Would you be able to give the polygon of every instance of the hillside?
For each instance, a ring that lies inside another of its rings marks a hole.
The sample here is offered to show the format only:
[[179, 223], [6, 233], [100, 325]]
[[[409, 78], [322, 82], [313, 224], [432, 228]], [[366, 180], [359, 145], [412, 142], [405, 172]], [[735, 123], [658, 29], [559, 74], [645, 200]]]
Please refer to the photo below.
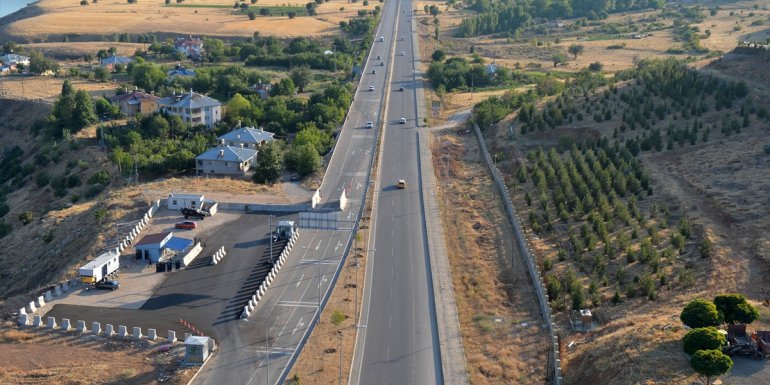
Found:
[[[499, 153], [498, 165], [507, 176], [519, 214], [535, 235], [532, 240], [557, 316], [566, 384], [596, 383], [612, 377], [614, 383], [648, 383], [691, 384], [694, 376], [681, 349], [682, 328], [677, 315], [690, 299], [728, 292], [743, 292], [759, 309], [765, 327], [770, 313], [767, 288], [769, 224], [765, 193], [770, 187], [768, 140], [767, 94], [770, 84], [759, 82], [749, 72], [730, 65], [733, 61], [748, 69], [768, 66], [764, 58], [733, 54], [700, 72], [667, 62], [644, 62], [639, 69], [618, 74], [606, 84], [585, 79], [568, 84], [564, 94], [531, 104], [524, 102], [521, 110], [486, 130], [493, 153]], [[569, 320], [572, 308], [590, 308], [599, 319], [599, 329], [586, 334], [572, 332]]]

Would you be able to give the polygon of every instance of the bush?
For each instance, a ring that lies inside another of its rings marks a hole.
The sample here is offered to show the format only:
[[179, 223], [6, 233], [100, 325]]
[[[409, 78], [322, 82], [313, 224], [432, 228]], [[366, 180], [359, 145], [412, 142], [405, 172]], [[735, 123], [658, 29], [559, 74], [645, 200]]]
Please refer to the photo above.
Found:
[[691, 355], [700, 350], [718, 349], [725, 344], [726, 340], [723, 334], [722, 334], [714, 327], [706, 327], [702, 328], [697, 328], [689, 331], [683, 338], [683, 347], [686, 354]]
[[742, 323], [749, 324], [758, 319], [759, 317], [759, 312], [755, 307], [748, 303], [745, 297], [740, 294], [726, 294], [724, 295], [719, 295], [714, 298], [714, 303], [717, 309], [722, 316], [725, 322], [730, 323]]
[[719, 350], [699, 350], [692, 355], [690, 359], [690, 365], [700, 375], [705, 376], [709, 379], [714, 376], [720, 375], [726, 373], [733, 365], [733, 361], [726, 355]]
[[331, 320], [332, 324], [336, 327], [339, 327], [340, 325], [346, 318], [345, 314], [342, 311], [338, 310], [334, 310], [331, 316]]
[[30, 223], [34, 220], [34, 217], [32, 212], [26, 211], [28, 212], [20, 213], [18, 217], [18, 219], [23, 223], [21, 224], [26, 225]]
[[89, 179], [89, 183], [93, 185], [97, 184], [104, 185], [108, 185], [110, 182], [110, 175], [107, 171], [103, 170], [100, 171], [92, 175]]
[[692, 328], [700, 328], [718, 325], [721, 321], [719, 313], [714, 303], [704, 299], [695, 299], [686, 305], [680, 315], [680, 320], [686, 325]]

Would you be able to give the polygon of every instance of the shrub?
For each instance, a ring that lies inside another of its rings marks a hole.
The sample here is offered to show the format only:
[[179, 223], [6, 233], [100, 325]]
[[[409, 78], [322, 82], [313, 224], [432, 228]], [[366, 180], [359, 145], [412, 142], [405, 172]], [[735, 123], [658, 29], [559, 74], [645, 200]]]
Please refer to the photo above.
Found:
[[94, 174], [89, 178], [89, 183], [93, 185], [98, 184], [104, 185], [108, 185], [110, 182], [110, 175], [107, 171], [103, 170], [101, 170]]
[[758, 319], [759, 315], [758, 311], [755, 307], [748, 303], [745, 297], [740, 294], [726, 294], [722, 295], [719, 295], [714, 298], [714, 304], [726, 323], [742, 323], [749, 324]]
[[339, 327], [340, 325], [346, 318], [345, 314], [342, 311], [338, 310], [334, 310], [331, 316], [331, 320], [332, 324], [336, 327]]
[[692, 328], [699, 328], [718, 325], [720, 322], [720, 316], [714, 303], [704, 299], [695, 299], [686, 305], [680, 315], [680, 320], [686, 325]]
[[34, 220], [34, 217], [32, 212], [26, 211], [28, 212], [20, 213], [18, 217], [18, 219], [23, 223], [21, 224], [26, 225], [30, 223]]
[[726, 355], [719, 350], [699, 350], [692, 355], [690, 359], [690, 366], [699, 374], [707, 377], [707, 383], [709, 383], [711, 377], [726, 373], [733, 365], [733, 361]]
[[689, 331], [683, 338], [683, 347], [686, 354], [691, 355], [700, 350], [718, 349], [725, 344], [726, 341], [724, 336], [714, 327], [705, 327], [703, 328], [697, 328]]

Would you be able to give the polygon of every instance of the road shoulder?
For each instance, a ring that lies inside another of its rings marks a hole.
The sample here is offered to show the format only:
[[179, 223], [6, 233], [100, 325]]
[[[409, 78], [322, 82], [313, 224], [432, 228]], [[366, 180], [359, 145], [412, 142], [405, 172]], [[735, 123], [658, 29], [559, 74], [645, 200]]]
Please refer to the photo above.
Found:
[[451, 384], [469, 384], [466, 362], [455, 297], [451, 272], [437, 198], [436, 181], [430, 146], [432, 134], [421, 130], [419, 134], [420, 159], [424, 200], [424, 214], [427, 228], [429, 253], [434, 291], [440, 347], [443, 374], [445, 382]]

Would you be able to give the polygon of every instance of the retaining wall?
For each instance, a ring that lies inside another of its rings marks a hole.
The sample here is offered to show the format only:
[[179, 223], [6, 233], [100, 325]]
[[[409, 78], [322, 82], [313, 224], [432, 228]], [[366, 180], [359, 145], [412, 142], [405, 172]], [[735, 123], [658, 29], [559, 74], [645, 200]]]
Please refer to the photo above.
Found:
[[552, 370], [553, 384], [562, 385], [562, 380], [560, 364], [558, 337], [555, 332], [555, 326], [548, 296], [546, 292], [545, 283], [537, 267], [536, 261], [530, 245], [510, 197], [511, 197], [502, 175], [490, 156], [485, 140], [478, 126], [474, 124], [474, 130], [487, 165], [490, 170], [503, 202], [507, 217], [512, 226], [521, 253], [526, 263], [543, 318], [551, 340], [551, 350], [549, 366], [549, 371]]

